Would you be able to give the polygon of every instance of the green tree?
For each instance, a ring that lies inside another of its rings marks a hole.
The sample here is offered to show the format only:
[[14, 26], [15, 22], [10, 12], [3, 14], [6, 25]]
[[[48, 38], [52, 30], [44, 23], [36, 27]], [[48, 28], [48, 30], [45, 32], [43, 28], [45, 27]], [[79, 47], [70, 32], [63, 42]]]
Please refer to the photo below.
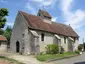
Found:
[[0, 35], [3, 35], [4, 34], [4, 30], [2, 29], [0, 29]]
[[83, 44], [79, 44], [78, 46], [78, 50], [81, 51], [82, 51], [83, 47]]
[[84, 52], [85, 50], [85, 41], [83, 44], [84, 48]]
[[0, 28], [3, 28], [6, 22], [6, 16], [8, 16], [8, 10], [5, 8], [1, 8], [0, 11]]
[[10, 45], [10, 41], [12, 30], [12, 29], [9, 25], [4, 32], [4, 36], [6, 37], [8, 41], [8, 45]]

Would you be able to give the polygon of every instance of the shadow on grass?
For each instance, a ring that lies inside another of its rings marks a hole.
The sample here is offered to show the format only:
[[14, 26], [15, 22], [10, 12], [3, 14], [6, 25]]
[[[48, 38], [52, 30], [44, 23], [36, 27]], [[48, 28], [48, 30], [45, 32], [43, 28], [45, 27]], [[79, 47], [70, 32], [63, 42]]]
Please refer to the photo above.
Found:
[[77, 62], [73, 64], [85, 64], [85, 60], [84, 62]]

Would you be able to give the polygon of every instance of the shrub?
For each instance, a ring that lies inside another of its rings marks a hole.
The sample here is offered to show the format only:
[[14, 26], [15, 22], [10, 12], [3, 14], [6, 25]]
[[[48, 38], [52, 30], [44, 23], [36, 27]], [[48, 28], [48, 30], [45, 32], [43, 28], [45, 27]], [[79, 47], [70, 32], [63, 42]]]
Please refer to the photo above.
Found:
[[79, 54], [81, 52], [78, 50], [76, 50], [75, 53]]
[[83, 45], [84, 44], [80, 44], [78, 47], [78, 50], [81, 51], [82, 51]]
[[40, 52], [40, 55], [43, 55], [43, 52]]
[[55, 54], [59, 52], [59, 48], [58, 45], [54, 44], [51, 44], [47, 45], [46, 49], [46, 53], [49, 54]]
[[46, 54], [46, 52], [40, 52], [40, 55]]

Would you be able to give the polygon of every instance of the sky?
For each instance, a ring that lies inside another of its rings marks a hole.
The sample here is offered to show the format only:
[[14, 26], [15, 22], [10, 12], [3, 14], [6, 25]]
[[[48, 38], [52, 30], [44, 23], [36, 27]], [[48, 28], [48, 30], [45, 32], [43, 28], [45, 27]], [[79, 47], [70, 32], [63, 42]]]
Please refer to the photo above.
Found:
[[71, 26], [77, 33], [80, 37], [79, 42], [82, 43], [82, 39], [85, 38], [85, 28], [84, 30], [85, 24], [85, 0], [0, 0], [0, 8], [7, 8], [9, 12], [9, 16], [7, 16], [7, 21], [6, 25], [4, 29], [8, 26], [13, 26], [13, 25], [15, 21], [16, 16], [19, 10], [26, 12], [30, 14], [37, 15], [39, 9], [45, 10], [45, 11], [49, 12], [52, 17], [52, 20], [55, 22], [61, 23], [69, 25], [70, 24]]

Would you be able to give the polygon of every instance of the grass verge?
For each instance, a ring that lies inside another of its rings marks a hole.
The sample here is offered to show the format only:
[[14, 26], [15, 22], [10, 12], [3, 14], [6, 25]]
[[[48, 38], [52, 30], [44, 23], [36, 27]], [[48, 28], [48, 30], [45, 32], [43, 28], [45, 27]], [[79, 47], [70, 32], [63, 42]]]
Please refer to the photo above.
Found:
[[72, 52], [65, 52], [67, 53], [59, 54], [44, 54], [36, 56], [37, 60], [42, 61], [48, 61], [52, 59], [56, 59], [56, 60], [65, 58], [70, 57], [77, 55], [79, 54]]

